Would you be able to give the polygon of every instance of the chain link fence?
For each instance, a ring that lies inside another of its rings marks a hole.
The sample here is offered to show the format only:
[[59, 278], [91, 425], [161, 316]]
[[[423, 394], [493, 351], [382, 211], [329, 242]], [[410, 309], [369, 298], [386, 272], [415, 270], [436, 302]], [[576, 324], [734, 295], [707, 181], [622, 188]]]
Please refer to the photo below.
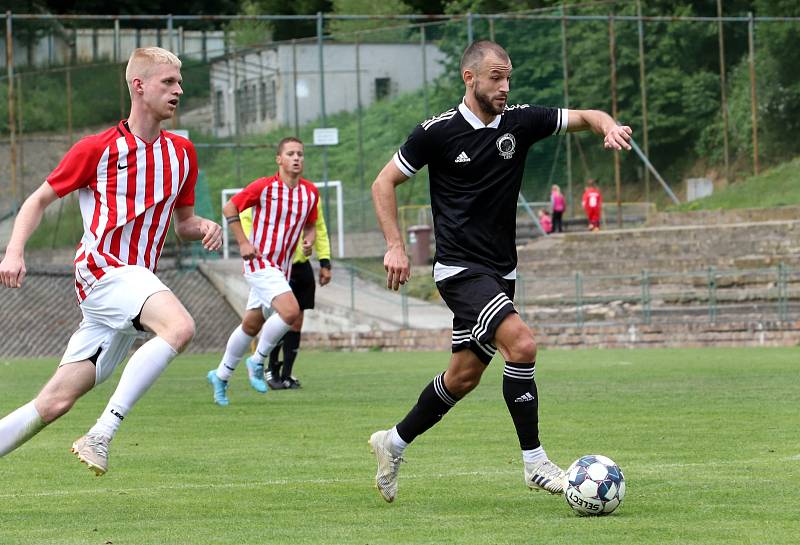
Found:
[[[681, 176], [694, 169], [716, 170], [723, 185], [800, 151], [798, 140], [789, 136], [800, 118], [794, 115], [800, 93], [800, 73], [785, 68], [800, 55], [791, 45], [800, 31], [800, 17], [641, 15], [634, 2], [610, 10], [609, 6], [490, 15], [394, 16], [51, 16], [5, 13], [5, 39], [0, 46], [0, 96], [7, 98], [0, 114], [0, 220], [13, 214], [20, 202], [44, 180], [73, 142], [84, 135], [102, 130], [127, 115], [130, 102], [124, 76], [126, 59], [134, 47], [158, 45], [172, 50], [182, 57], [185, 96], [177, 117], [164, 128], [188, 130], [197, 148], [213, 218], [217, 216], [220, 189], [242, 186], [257, 177], [273, 174], [275, 145], [283, 136], [298, 135], [307, 143], [306, 177], [316, 182], [343, 181], [345, 234], [377, 229], [369, 189], [373, 179], [419, 121], [457, 105], [464, 89], [457, 69], [460, 52], [474, 39], [493, 39], [507, 47], [515, 67], [511, 102], [604, 109], [634, 128], [634, 137], [655, 168], [650, 171], [638, 155], [605, 153], [596, 136], [584, 134], [544, 140], [529, 152], [522, 192], [525, 201], [547, 201], [552, 184], [559, 184], [568, 201], [567, 218], [580, 216], [580, 197], [586, 177], [598, 178], [607, 203], [652, 202], [659, 206], [672, 202], [654, 177], [657, 173], [681, 200], [686, 196]], [[73, 245], [81, 230], [76, 203], [66, 198], [47, 220], [50, 227], [32, 243], [44, 246]], [[399, 205], [408, 207], [429, 204], [426, 171], [399, 188]], [[272, 41], [270, 29], [289, 20], [316, 23], [316, 36], [288, 41]], [[314, 146], [314, 128], [338, 128], [338, 145]], [[331, 193], [322, 190], [328, 218], [333, 218]]]

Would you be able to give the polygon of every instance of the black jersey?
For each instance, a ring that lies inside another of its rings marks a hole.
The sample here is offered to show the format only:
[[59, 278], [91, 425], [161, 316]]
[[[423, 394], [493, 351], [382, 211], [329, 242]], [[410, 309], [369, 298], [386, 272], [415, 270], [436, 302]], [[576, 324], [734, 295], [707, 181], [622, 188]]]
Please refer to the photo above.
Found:
[[410, 177], [427, 164], [429, 169], [431, 201], [436, 242], [436, 262], [450, 267], [483, 268], [505, 275], [516, 269], [516, 211], [527, 151], [532, 144], [550, 135], [567, 132], [567, 110], [525, 105], [510, 105], [488, 125], [484, 125], [462, 102], [459, 106], [423, 122], [417, 126], [394, 157], [394, 162], [403, 173]]

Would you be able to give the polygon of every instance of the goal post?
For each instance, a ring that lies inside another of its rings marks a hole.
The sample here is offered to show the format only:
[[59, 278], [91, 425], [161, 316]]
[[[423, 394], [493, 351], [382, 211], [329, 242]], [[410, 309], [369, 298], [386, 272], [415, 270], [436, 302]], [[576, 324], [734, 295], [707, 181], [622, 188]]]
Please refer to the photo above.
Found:
[[[326, 185], [330, 188], [334, 189], [336, 194], [336, 223], [337, 245], [337, 258], [344, 258], [344, 238], [343, 205], [343, 190], [341, 181], [330, 181], [326, 182], [320, 182], [313, 184], [323, 191]], [[227, 260], [230, 256], [229, 228], [223, 213], [221, 211], [221, 223], [223, 231], [223, 258]], [[226, 188], [221, 190], [221, 210], [231, 197], [242, 190], [244, 188]], [[330, 218], [326, 218], [329, 233], [332, 233]]]

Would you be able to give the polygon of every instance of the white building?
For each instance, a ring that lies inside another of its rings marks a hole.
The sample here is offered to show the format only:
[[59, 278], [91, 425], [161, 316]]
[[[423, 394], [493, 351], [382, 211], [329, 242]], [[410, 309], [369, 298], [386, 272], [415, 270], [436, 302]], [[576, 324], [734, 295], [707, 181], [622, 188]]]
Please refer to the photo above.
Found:
[[[240, 134], [262, 133], [279, 126], [300, 126], [320, 117], [322, 111], [319, 49], [316, 43], [283, 43], [229, 55], [212, 61], [211, 82], [214, 135], [220, 137], [233, 136], [238, 129]], [[424, 78], [430, 83], [443, 72], [444, 54], [434, 45], [396, 44], [372, 44], [331, 43], [323, 46], [324, 97], [326, 114], [357, 110], [360, 90], [361, 107], [367, 107], [375, 101], [420, 88]]]
[[[75, 29], [65, 32], [51, 32], [42, 34], [30, 43], [24, 43], [15, 37], [13, 47], [14, 66], [47, 66], [68, 64], [71, 60], [77, 63], [102, 62], [103, 61], [125, 63], [134, 49], [139, 47], [158, 46], [171, 50], [182, 59], [188, 58], [205, 61], [210, 58], [224, 54], [226, 38], [224, 31], [186, 31], [181, 27], [170, 30], [158, 28], [138, 29], [121, 29], [117, 31], [107, 28]], [[6, 68], [6, 40], [0, 39], [0, 68]]]

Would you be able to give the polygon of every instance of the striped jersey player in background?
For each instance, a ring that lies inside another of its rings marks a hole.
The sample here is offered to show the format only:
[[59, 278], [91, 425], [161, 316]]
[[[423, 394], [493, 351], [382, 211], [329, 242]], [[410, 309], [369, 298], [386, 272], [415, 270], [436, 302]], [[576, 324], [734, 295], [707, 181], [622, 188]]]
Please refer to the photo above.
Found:
[[195, 332], [194, 321], [179, 300], [154, 274], [174, 214], [176, 234], [185, 240], [201, 240], [206, 250], [217, 251], [221, 244], [221, 226], [194, 213], [194, 192], [197, 175], [197, 160], [194, 146], [185, 138], [161, 130], [160, 123], [173, 117], [182, 95], [181, 62], [175, 55], [159, 47], [134, 49], [125, 71], [131, 97], [131, 116], [106, 132], [86, 137], [73, 146], [50, 176], [24, 203], [15, 222], [13, 233], [0, 268], [0, 282], [7, 288], [20, 288], [25, 278], [24, 246], [51, 203], [77, 190], [85, 230], [75, 257], [75, 291], [84, 318], [73, 335], [55, 373], [35, 399], [0, 420], [0, 456], [11, 452], [57, 418], [69, 411], [77, 399], [108, 378], [127, 355], [140, 330], [152, 332], [156, 336], [142, 345], [129, 359], [118, 385], [96, 424], [72, 445], [72, 451], [99, 476], [108, 470], [108, 447], [124, 418], [177, 354], [187, 346]]
[[[227, 393], [228, 382], [253, 339], [261, 332], [255, 352], [246, 362], [252, 385], [264, 394], [268, 389], [264, 380], [264, 360], [300, 317], [301, 310], [288, 282], [294, 253], [302, 233], [303, 249], [309, 255], [315, 240], [319, 195], [316, 185], [301, 177], [304, 166], [304, 147], [302, 141], [294, 137], [286, 137], [279, 143], [276, 159], [279, 169], [273, 176], [257, 179], [231, 198], [223, 207], [225, 218], [238, 242], [243, 261], [244, 276], [251, 288], [242, 324], [232, 332], [219, 366], [207, 373], [207, 380], [212, 385], [214, 402], [222, 407], [229, 404]], [[249, 236], [245, 235], [241, 225], [240, 212], [252, 207], [253, 227]], [[265, 311], [271, 309], [275, 312], [266, 319]]]
[[[250, 384], [256, 391], [264, 391], [263, 381], [271, 390], [296, 389], [301, 387], [300, 381], [293, 375], [294, 363], [298, 355], [301, 339], [301, 333], [304, 321], [304, 310], [315, 309], [315, 297], [316, 289], [313, 269], [310, 260], [310, 255], [304, 252], [309, 249], [299, 242], [293, 257], [289, 284], [300, 308], [300, 316], [291, 326], [290, 330], [270, 353], [268, 366], [262, 378], [258, 372], [258, 366], [250, 376]], [[316, 235], [313, 247], [319, 261], [319, 285], [323, 287], [330, 283], [332, 276], [330, 242], [324, 216], [322, 199], [318, 199], [317, 208], [317, 220], [315, 226]], [[247, 209], [239, 214], [244, 234], [249, 237], [252, 230], [252, 209]], [[279, 360], [281, 349], [285, 359]], [[253, 340], [252, 351], [257, 350]]]
[[565, 473], [549, 459], [539, 440], [538, 421], [539, 397], [535, 381], [536, 344], [532, 332], [517, 313], [513, 303], [517, 261], [516, 246], [516, 207], [528, 149], [536, 142], [551, 135], [588, 129], [603, 137], [606, 149], [629, 149], [630, 128], [618, 126], [610, 116], [597, 110], [571, 110], [524, 105], [507, 105], [512, 67], [508, 53], [495, 42], [478, 41], [466, 48], [460, 67], [466, 95], [458, 106], [417, 126], [391, 161], [383, 169], [373, 184], [374, 207], [388, 245], [384, 260], [388, 287], [396, 290], [409, 279], [410, 267], [397, 220], [396, 187], [428, 165], [436, 250], [433, 274], [440, 294], [453, 313], [452, 354], [448, 368], [425, 387], [412, 411], [392, 428], [375, 432], [368, 440], [378, 463], [375, 485], [388, 503], [396, 498], [399, 466], [406, 446], [438, 422], [458, 402], [477, 386], [483, 373], [498, 349], [504, 358], [503, 395], [517, 434], [523, 460], [525, 481], [529, 488], [562, 493]]

